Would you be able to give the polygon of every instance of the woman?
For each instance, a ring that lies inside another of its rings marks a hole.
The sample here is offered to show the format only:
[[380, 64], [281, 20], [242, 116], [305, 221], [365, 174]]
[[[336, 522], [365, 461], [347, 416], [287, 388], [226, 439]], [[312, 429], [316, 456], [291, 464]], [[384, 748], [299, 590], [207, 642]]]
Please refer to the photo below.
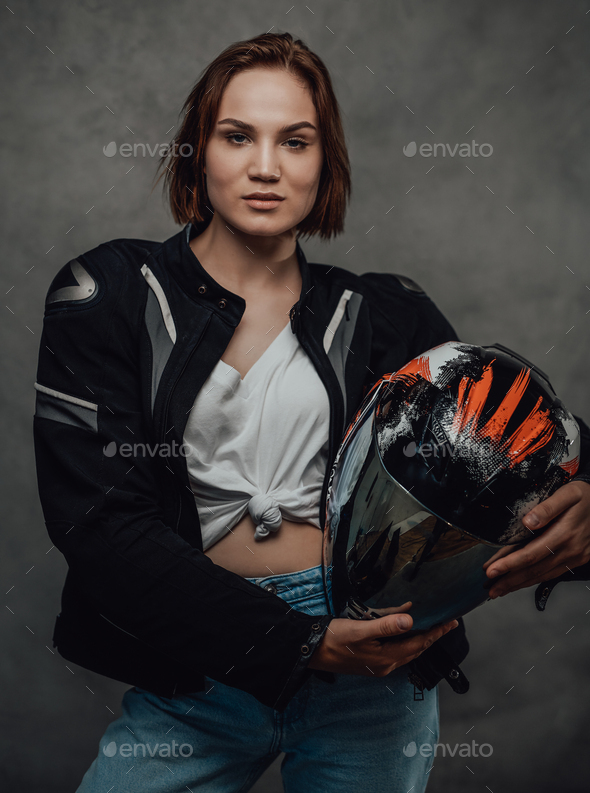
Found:
[[327, 477], [343, 430], [371, 381], [436, 343], [456, 338], [453, 329], [419, 287], [407, 279], [373, 273], [357, 276], [340, 268], [307, 264], [297, 240], [303, 234], [329, 237], [341, 231], [351, 181], [338, 108], [326, 69], [318, 57], [288, 34], [266, 34], [231, 46], [211, 64], [187, 100], [176, 151], [165, 164], [173, 216], [188, 227], [164, 243], [117, 239], [79, 257], [61, 269], [48, 291], [37, 382], [35, 437], [40, 493], [48, 530], [70, 566], [53, 641], [64, 658], [134, 686], [123, 697], [123, 715], [109, 726], [78, 791], [246, 791], [283, 750], [282, 775], [287, 791], [417, 791], [425, 789], [432, 760], [411, 747], [438, 742], [437, 675], [416, 702], [406, 666], [457, 625], [457, 620], [415, 637], [402, 638], [412, 619], [395, 615], [364, 623], [339, 618], [343, 600], [322, 583], [321, 547]]

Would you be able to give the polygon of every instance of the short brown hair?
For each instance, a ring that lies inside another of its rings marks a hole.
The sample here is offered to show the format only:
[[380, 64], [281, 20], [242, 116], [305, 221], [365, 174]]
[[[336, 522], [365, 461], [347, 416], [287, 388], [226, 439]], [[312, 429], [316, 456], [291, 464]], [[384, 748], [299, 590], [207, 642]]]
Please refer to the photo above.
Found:
[[[350, 166], [339, 108], [327, 67], [300, 39], [294, 40], [290, 33], [286, 32], [281, 34], [265, 33], [248, 40], [233, 43], [217, 56], [205, 70], [183, 105], [184, 119], [168, 153], [160, 158], [158, 170], [165, 169], [164, 192], [168, 194], [172, 215], [177, 224], [192, 221], [206, 228], [212, 217], [203, 169], [205, 146], [213, 130], [222, 96], [230, 79], [238, 72], [257, 67], [284, 68], [307, 83], [318, 116], [324, 157], [316, 201], [311, 211], [297, 226], [297, 237], [319, 234], [324, 240], [343, 231], [346, 204], [351, 192]], [[190, 156], [181, 156], [178, 152], [185, 143], [192, 147]]]

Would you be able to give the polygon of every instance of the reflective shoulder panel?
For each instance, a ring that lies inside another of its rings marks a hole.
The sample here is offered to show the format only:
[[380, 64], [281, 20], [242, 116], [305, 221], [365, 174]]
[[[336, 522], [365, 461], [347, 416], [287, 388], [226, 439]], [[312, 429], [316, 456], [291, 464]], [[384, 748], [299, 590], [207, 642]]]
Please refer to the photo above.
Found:
[[414, 281], [408, 277], [404, 275], [400, 274], [392, 274], [400, 283], [406, 290], [416, 293], [421, 294], [425, 294], [424, 290]]
[[72, 259], [58, 273], [50, 285], [45, 304], [47, 306], [64, 301], [87, 301], [96, 295], [98, 287], [94, 279], [77, 259]]

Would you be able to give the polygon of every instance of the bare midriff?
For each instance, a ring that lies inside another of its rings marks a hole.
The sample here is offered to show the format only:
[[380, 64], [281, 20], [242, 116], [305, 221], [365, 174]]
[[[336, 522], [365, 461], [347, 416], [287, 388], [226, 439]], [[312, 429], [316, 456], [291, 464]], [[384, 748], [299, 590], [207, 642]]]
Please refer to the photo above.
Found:
[[214, 563], [240, 575], [248, 578], [295, 572], [319, 565], [322, 561], [322, 533], [315, 525], [305, 522], [295, 522], [284, 519], [279, 529], [260, 540], [255, 540], [254, 535], [256, 527], [250, 515], [246, 514], [229, 532], [204, 552]]

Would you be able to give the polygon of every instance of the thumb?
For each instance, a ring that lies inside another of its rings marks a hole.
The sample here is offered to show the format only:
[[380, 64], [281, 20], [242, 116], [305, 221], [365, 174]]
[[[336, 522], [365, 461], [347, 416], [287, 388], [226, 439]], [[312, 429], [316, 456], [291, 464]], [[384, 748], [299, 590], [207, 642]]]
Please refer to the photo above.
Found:
[[413, 618], [408, 614], [391, 614], [367, 621], [368, 632], [367, 630], [368, 637], [384, 637], [396, 635], [403, 633], [410, 629], [413, 624]]
[[580, 500], [579, 490], [575, 487], [569, 487], [575, 483], [571, 482], [562, 486], [552, 495], [539, 503], [522, 518], [522, 522], [529, 530], [538, 529], [546, 525], [552, 520], [566, 509], [576, 503]]

